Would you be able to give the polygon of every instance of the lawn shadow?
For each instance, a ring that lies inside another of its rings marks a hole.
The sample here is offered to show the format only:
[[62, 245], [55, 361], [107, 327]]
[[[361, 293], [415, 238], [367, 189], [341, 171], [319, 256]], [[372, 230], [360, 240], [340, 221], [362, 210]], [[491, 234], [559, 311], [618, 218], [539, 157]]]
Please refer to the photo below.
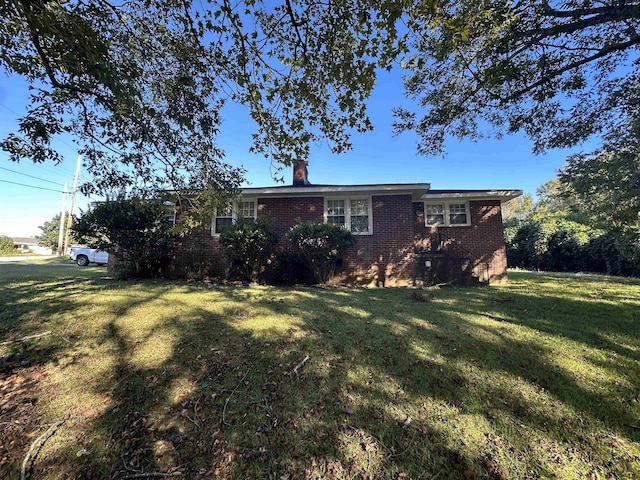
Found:
[[[535, 314], [527, 316], [513, 304], [542, 308], [524, 293], [500, 289], [461, 289], [427, 292], [424, 297], [412, 297], [409, 289], [352, 289], [219, 287], [193, 283], [167, 285], [161, 282], [144, 282], [135, 290], [131, 284], [113, 284], [114, 299], [101, 309], [102, 322], [92, 333], [77, 338], [101, 352], [107, 360], [103, 374], [81, 388], [104, 404], [92, 411], [75, 413], [60, 443], [37, 463], [35, 472], [90, 478], [119, 478], [144, 474], [181, 472], [185, 478], [524, 478], [554, 477], [567, 465], [555, 464], [552, 457], [575, 449], [575, 462], [591, 455], [592, 467], [620, 473], [631, 471], [638, 457], [612, 451], [616, 436], [637, 443], [640, 439], [629, 423], [634, 420], [632, 408], [586, 386], [574, 375], [551, 360], [556, 350], [547, 338], [565, 337], [589, 350], [609, 348], [594, 332], [620, 333], [604, 324], [582, 337], [575, 325], [548, 325]], [[52, 311], [70, 312], [84, 303], [51, 297], [36, 308], [44, 315]], [[580, 313], [581, 301], [554, 299], [559, 311]], [[79, 357], [59, 368], [76, 376], [88, 358]], [[64, 354], [65, 341], [58, 340], [42, 361]], [[603, 303], [604, 315], [628, 315], [614, 304]], [[628, 381], [639, 378], [638, 364], [626, 363]], [[626, 401], [634, 393], [625, 388], [617, 393]], [[624, 323], [622, 334], [633, 334], [633, 323]], [[144, 312], [162, 311], [148, 323]], [[542, 452], [548, 445], [560, 447], [559, 452]], [[523, 329], [529, 337], [515, 336], [513, 329]], [[615, 465], [597, 464], [606, 455]], [[545, 441], [537, 450], [529, 443]]]

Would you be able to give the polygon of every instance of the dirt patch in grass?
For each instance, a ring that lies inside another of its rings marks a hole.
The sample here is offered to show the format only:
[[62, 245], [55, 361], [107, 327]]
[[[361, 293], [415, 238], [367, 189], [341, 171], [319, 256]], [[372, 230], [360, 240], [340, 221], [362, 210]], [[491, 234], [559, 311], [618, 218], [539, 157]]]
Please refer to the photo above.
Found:
[[24, 356], [12, 355], [8, 357], [0, 357], [0, 439], [0, 478], [20, 478], [20, 467], [31, 444], [40, 434], [47, 430], [46, 420], [43, 413], [38, 406], [43, 400], [41, 393], [41, 385], [45, 375], [43, 366], [29, 366], [29, 362]]

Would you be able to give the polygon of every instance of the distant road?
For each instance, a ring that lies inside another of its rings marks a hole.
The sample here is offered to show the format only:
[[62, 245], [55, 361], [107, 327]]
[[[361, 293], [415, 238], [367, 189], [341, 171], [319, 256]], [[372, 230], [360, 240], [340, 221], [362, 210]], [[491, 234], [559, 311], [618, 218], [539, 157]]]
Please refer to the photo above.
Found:
[[0, 263], [7, 262], [28, 262], [38, 260], [43, 260], [57, 258], [57, 255], [25, 255], [21, 256], [0, 257]]

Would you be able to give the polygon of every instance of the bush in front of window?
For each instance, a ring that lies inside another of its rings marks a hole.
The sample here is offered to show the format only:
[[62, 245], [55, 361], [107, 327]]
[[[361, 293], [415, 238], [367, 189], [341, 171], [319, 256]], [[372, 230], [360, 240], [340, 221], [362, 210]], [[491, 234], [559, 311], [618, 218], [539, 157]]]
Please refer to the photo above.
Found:
[[315, 284], [315, 274], [311, 269], [304, 255], [297, 251], [292, 251], [284, 250], [275, 253], [270, 259], [265, 269], [264, 280], [269, 284], [282, 285]]
[[224, 229], [220, 236], [220, 243], [226, 248], [232, 264], [239, 266], [245, 280], [252, 281], [258, 281], [262, 272], [262, 268], [271, 254], [278, 239], [265, 222], [257, 222], [252, 219], [238, 218], [231, 226]]
[[302, 222], [294, 226], [287, 232], [286, 237], [292, 244], [295, 250], [301, 253], [314, 273], [319, 283], [327, 283], [334, 275], [337, 263], [346, 248], [356, 243], [356, 237], [349, 231], [340, 225], [327, 223]]

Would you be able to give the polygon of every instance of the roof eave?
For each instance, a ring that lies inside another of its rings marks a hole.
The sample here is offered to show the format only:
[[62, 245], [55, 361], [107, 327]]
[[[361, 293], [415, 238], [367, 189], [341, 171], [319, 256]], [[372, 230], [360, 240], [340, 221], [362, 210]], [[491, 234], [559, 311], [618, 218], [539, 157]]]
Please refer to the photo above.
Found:
[[421, 196], [421, 200], [445, 200], [449, 199], [482, 200], [498, 200], [502, 203], [522, 195], [522, 190], [485, 190], [487, 191], [465, 192], [431, 193], [430, 191]]
[[418, 184], [388, 184], [366, 185], [312, 185], [296, 187], [292, 186], [280, 187], [253, 187], [241, 188], [242, 196], [277, 197], [294, 197], [354, 195], [396, 195], [411, 194], [413, 199], [417, 200], [429, 190], [431, 184], [425, 183]]

